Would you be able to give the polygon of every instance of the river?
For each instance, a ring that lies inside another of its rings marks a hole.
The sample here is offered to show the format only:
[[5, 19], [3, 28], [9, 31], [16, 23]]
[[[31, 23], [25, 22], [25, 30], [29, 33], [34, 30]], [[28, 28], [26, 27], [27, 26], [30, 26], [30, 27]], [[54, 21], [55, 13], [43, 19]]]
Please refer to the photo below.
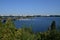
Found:
[[60, 27], [60, 17], [35, 17], [35, 18], [23, 19], [18, 20], [14, 21], [15, 23], [16, 28], [20, 28], [24, 26], [28, 27], [32, 27], [32, 30], [35, 32], [43, 32], [48, 30], [48, 26], [49, 28], [53, 20], [54, 21], [56, 22], [56, 28], [59, 29]]

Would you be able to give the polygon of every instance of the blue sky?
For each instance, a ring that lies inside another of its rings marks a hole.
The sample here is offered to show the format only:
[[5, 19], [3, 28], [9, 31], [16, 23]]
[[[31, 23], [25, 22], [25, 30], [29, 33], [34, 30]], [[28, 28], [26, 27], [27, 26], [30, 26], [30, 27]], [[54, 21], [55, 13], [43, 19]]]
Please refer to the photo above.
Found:
[[0, 15], [60, 15], [60, 0], [0, 0]]

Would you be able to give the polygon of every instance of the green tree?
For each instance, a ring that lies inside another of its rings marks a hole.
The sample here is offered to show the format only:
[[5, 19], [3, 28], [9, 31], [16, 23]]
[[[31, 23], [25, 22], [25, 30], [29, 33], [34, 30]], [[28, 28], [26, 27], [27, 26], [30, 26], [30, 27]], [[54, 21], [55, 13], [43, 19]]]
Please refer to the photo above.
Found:
[[0, 19], [0, 27], [4, 26], [3, 25]]
[[8, 18], [5, 24], [5, 27], [10, 28], [15, 28], [14, 21], [10, 18]]
[[0, 40], [14, 40], [15, 38], [15, 34], [16, 30], [15, 32], [16, 29], [13, 21], [11, 21], [13, 20], [9, 18], [5, 20], [7, 21], [4, 23], [3, 24], [0, 20], [0, 30], [1, 28], [0, 33]]
[[56, 30], [56, 25], [55, 21], [53, 21], [50, 28], [49, 29], [49, 33], [48, 31], [49, 35], [48, 34], [46, 39], [49, 40], [60, 40], [60, 35], [59, 37], [60, 33]]
[[54, 20], [51, 25], [51, 30], [56, 30], [56, 24]]
[[2, 32], [1, 34], [3, 26], [1, 20], [0, 21], [0, 38], [2, 38], [2, 34], [1, 36]]

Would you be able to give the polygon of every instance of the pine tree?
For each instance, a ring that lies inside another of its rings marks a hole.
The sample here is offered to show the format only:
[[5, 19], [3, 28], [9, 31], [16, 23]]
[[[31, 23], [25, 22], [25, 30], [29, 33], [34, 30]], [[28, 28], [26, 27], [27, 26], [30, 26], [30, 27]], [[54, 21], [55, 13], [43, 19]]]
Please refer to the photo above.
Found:
[[56, 30], [56, 24], [54, 20], [51, 25], [51, 30]]

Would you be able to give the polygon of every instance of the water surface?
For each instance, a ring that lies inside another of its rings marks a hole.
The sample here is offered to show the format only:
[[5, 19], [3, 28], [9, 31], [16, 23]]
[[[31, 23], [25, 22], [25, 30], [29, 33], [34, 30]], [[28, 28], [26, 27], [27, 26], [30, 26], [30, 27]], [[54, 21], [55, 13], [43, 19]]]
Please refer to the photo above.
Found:
[[22, 26], [31, 27], [33, 28], [31, 29], [35, 32], [43, 32], [48, 30], [48, 26], [49, 28], [53, 20], [54, 21], [56, 22], [56, 28], [60, 27], [60, 17], [34, 17], [36, 18], [24, 19], [16, 20], [15, 22], [16, 28], [21, 28]]

